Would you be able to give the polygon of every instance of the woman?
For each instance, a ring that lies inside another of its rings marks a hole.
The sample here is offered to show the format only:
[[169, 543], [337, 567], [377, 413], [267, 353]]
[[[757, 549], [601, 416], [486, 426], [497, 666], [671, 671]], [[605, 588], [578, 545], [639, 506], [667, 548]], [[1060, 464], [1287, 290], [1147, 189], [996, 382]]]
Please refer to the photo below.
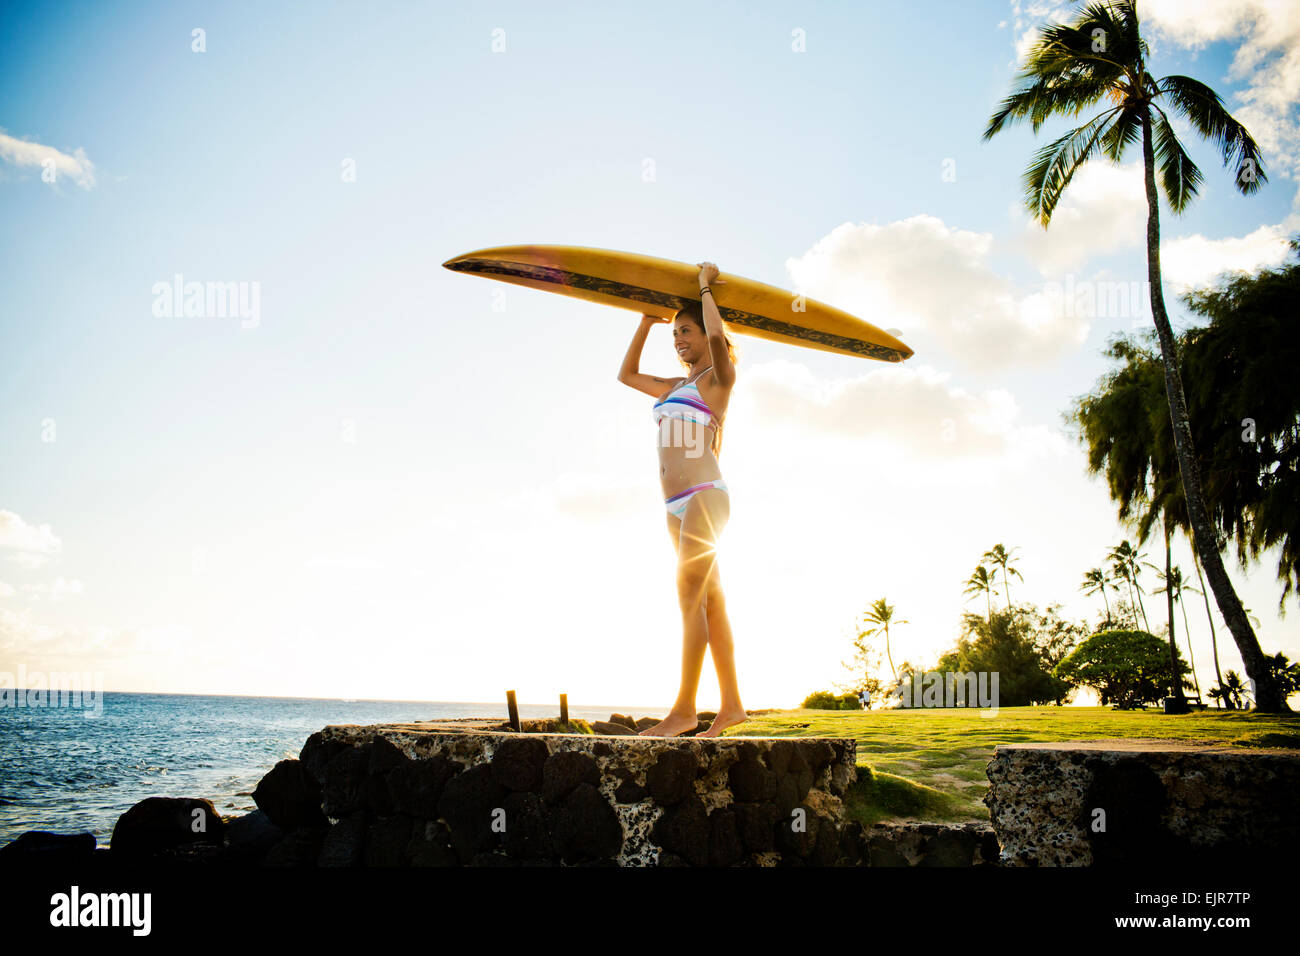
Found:
[[734, 350], [708, 284], [724, 285], [713, 262], [700, 263], [701, 301], [680, 309], [672, 320], [674, 347], [689, 373], [685, 378], [667, 379], [638, 372], [640, 358], [650, 326], [669, 321], [644, 314], [619, 372], [619, 381], [659, 399], [653, 410], [659, 433], [659, 464], [670, 535], [678, 554], [677, 585], [683, 620], [682, 677], [677, 701], [661, 722], [640, 732], [645, 736], [673, 736], [698, 727], [695, 699], [706, 644], [711, 650], [721, 693], [720, 708], [710, 727], [697, 736], [714, 737], [747, 718], [737, 689], [733, 641], [716, 561], [716, 541], [729, 517], [729, 496], [717, 462], [723, 421], [735, 377]]

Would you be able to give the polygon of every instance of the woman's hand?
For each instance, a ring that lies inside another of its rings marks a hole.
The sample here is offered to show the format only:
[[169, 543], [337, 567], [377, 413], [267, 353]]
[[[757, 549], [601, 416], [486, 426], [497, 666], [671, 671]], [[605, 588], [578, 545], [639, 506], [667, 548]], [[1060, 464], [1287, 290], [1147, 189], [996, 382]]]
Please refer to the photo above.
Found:
[[641, 319], [643, 325], [649, 325], [662, 323], [666, 324], [670, 323], [671, 320], [643, 313]]
[[718, 284], [726, 284], [726, 280], [722, 280], [718, 279], [719, 273], [717, 266], [713, 263], [707, 261], [699, 264], [701, 270], [699, 274], [699, 280], [701, 289], [707, 285]]

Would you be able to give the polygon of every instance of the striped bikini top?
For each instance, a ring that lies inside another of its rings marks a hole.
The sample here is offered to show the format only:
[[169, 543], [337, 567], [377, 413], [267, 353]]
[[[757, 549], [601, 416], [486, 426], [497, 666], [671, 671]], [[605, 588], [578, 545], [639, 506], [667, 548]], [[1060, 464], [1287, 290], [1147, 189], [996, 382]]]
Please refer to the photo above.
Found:
[[[677, 419], [716, 427], [712, 411], [702, 397], [694, 381], [688, 380], [669, 393], [667, 397], [654, 405], [652, 410], [656, 426], [666, 419]], [[709, 366], [694, 377], [697, 379], [713, 366]]]

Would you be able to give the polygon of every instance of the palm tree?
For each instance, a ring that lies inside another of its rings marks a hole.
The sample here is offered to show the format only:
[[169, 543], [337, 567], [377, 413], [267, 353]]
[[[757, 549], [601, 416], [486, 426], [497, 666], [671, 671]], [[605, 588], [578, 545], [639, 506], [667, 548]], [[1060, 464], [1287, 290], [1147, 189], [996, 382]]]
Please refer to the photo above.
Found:
[[982, 138], [988, 140], [1009, 124], [1029, 118], [1034, 132], [1053, 114], [1074, 115], [1106, 98], [1112, 106], [1042, 149], [1024, 175], [1025, 202], [1035, 219], [1046, 229], [1061, 196], [1077, 170], [1090, 159], [1103, 154], [1119, 164], [1128, 145], [1141, 138], [1148, 217], [1146, 235], [1148, 274], [1154, 324], [1159, 338], [1172, 432], [1196, 550], [1249, 674], [1257, 683], [1259, 709], [1271, 712], [1289, 712], [1221, 559], [1221, 536], [1210, 521], [1193, 444], [1175, 340], [1164, 303], [1160, 259], [1159, 203], [1155, 173], [1158, 158], [1163, 192], [1172, 211], [1180, 215], [1196, 195], [1203, 176], [1177, 138], [1161, 101], [1221, 150], [1225, 167], [1235, 166], [1234, 185], [1244, 196], [1255, 193], [1266, 180], [1257, 145], [1244, 126], [1233, 118], [1213, 89], [1187, 76], [1172, 75], [1156, 80], [1145, 68], [1149, 49], [1141, 34], [1135, 0], [1120, 0], [1114, 3], [1089, 3], [1071, 24], [1052, 24], [1044, 29], [1018, 75], [1021, 86], [1005, 99], [991, 118]]
[[889, 629], [891, 624], [910, 623], [904, 620], [894, 621], [893, 616], [896, 607], [887, 605], [884, 597], [873, 602], [864, 616], [864, 622], [875, 626], [861, 632], [863, 636], [871, 636], [883, 632], [885, 639], [887, 657], [889, 661], [893, 678], [897, 682], [897, 673], [892, 662], [889, 640]]
[[1152, 593], [1166, 593], [1171, 605], [1176, 604], [1181, 608], [1184, 619], [1184, 630], [1189, 649], [1190, 668], [1197, 695], [1201, 696], [1201, 690], [1195, 670], [1194, 656], [1185, 606], [1182, 595], [1184, 590], [1194, 590], [1184, 582], [1180, 567], [1175, 565], [1169, 573], [1157, 571], [1164, 585], [1156, 590]]
[[[1182, 686], [1183, 680], [1178, 676], [1173, 593], [1170, 588], [1158, 589], [1154, 593], [1166, 593], [1167, 613], [1167, 626], [1170, 651], [1171, 675], [1169, 696], [1177, 701], [1177, 707], [1181, 712], [1186, 710]], [[1143, 562], [1165, 580], [1172, 578], [1172, 570], [1170, 536], [1170, 522], [1167, 515], [1164, 526], [1165, 558], [1165, 569], [1162, 573], [1155, 565]]]
[[1141, 599], [1141, 586], [1137, 579], [1140, 572], [1138, 561], [1147, 555], [1138, 551], [1125, 539], [1108, 553], [1108, 557], [1113, 563], [1113, 572], [1118, 576], [1129, 583], [1131, 602], [1138, 607], [1142, 615], [1145, 630], [1150, 631], [1150, 626]]
[[1194, 549], [1193, 557], [1201, 587], [1199, 590], [1188, 585], [1184, 586], [1185, 590], [1201, 594], [1204, 600], [1208, 619], [1212, 642], [1212, 651], [1216, 676], [1216, 682], [1219, 687], [1223, 687], [1223, 677], [1220, 669], [1219, 658], [1217, 650], [1217, 642], [1216, 631], [1210, 605], [1204, 587], [1204, 583]]
[[1089, 596], [1099, 592], [1102, 594], [1106, 610], [1106, 616], [1108, 624], [1111, 620], [1106, 590], [1107, 586], [1111, 580], [1103, 568], [1098, 567], [1088, 570], [1085, 574], [1079, 590]]
[[991, 625], [991, 594], [996, 592], [994, 587], [995, 579], [990, 575], [989, 570], [982, 563], [977, 566], [970, 579], [966, 582], [967, 586], [963, 594], [976, 594], [982, 592], [986, 594], [987, 617]]
[[1008, 573], [1016, 574], [1023, 582], [1023, 578], [1017, 570], [1009, 565], [1011, 555], [1018, 547], [1007, 551], [1002, 544], [998, 543], [981, 557], [981, 561], [988, 561], [992, 565], [1002, 568], [1004, 582], [1008, 595], [1008, 610], [1012, 604], [1009, 589]]
[[1223, 688], [1224, 697], [1228, 701], [1230, 709], [1244, 709], [1244, 694], [1247, 688], [1241, 678], [1235, 671], [1230, 669], [1226, 672]]

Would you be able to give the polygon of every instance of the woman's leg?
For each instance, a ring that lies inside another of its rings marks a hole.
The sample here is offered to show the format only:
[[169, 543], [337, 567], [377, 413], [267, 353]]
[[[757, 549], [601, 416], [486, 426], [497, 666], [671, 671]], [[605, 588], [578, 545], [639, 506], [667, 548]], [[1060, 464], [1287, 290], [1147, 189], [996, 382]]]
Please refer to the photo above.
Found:
[[[719, 621], [720, 639], [725, 638], [726, 647], [714, 647], [714, 658], [723, 692], [724, 709], [718, 712], [733, 717], [740, 700], [734, 690], [735, 681], [729, 628], [715, 572], [717, 539], [729, 517], [729, 500], [725, 491], [709, 488], [696, 493], [689, 500], [679, 529], [677, 541], [678, 562], [677, 581], [683, 620], [682, 674], [678, 697], [671, 711], [660, 723], [641, 732], [651, 736], [672, 736], [694, 728], [697, 724], [695, 697], [706, 645], [712, 643], [710, 620], [706, 605], [710, 595], [714, 595], [714, 619]], [[670, 516], [670, 534], [675, 519]]]
[[741, 723], [746, 719], [746, 713], [740, 698], [734, 658], [734, 644], [718, 567], [715, 561], [706, 595], [705, 604], [708, 639], [720, 691], [720, 705], [716, 716], [707, 730], [698, 735], [702, 737], [715, 737], [728, 727]]

